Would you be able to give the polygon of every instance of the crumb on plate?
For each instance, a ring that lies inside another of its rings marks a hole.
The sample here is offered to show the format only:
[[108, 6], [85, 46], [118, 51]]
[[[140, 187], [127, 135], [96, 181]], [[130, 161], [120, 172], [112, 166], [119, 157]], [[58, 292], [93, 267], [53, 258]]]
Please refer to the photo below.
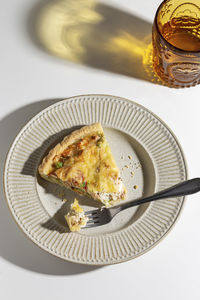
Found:
[[78, 200], [75, 197], [74, 201], [75, 202], [71, 204], [71, 208], [69, 212], [65, 216], [65, 218], [69, 227], [70, 231], [74, 232], [76, 231], [80, 231], [80, 229], [86, 226], [88, 219], [85, 215], [84, 212], [83, 208], [79, 206]]

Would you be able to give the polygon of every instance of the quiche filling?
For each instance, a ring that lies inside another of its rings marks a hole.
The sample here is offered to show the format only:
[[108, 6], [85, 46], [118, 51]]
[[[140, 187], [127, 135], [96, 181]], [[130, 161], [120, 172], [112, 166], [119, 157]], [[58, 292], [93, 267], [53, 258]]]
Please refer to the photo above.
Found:
[[113, 157], [109, 146], [105, 138], [101, 124], [94, 124], [94, 125], [83, 127], [83, 132], [85, 128], [95, 126], [96, 130], [90, 130], [83, 137], [79, 136], [74, 142], [66, 147], [62, 147], [62, 151], [55, 151], [54, 155], [52, 155], [50, 164], [48, 166], [48, 171], [45, 175], [41, 170], [41, 165], [39, 169], [40, 174], [46, 179], [56, 182], [69, 188], [82, 195], [85, 194], [89, 195], [93, 198], [102, 202], [106, 207], [113, 205], [115, 202], [125, 198], [126, 190], [119, 175], [119, 171]]
[[75, 231], [80, 231], [80, 229], [86, 226], [88, 219], [84, 214], [84, 213], [83, 209], [79, 206], [78, 199], [77, 201], [76, 197], [73, 204], [72, 202], [71, 209], [65, 216], [65, 218], [69, 227], [70, 231], [74, 232]]

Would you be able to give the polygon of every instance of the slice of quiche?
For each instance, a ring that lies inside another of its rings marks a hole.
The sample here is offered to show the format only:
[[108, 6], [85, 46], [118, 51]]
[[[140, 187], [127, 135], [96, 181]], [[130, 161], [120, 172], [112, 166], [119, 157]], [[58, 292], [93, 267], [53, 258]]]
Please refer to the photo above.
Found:
[[62, 142], [56, 145], [43, 160], [38, 170], [40, 175], [45, 179], [54, 182], [71, 189], [82, 195], [88, 195], [101, 202], [107, 207], [111, 206], [126, 197], [126, 189], [120, 177], [119, 170], [112, 155], [111, 150], [105, 137], [102, 127], [100, 123], [96, 123], [91, 125], [82, 127], [82, 128], [73, 132], [64, 138]]
[[84, 212], [83, 208], [81, 207], [80, 206], [77, 199], [75, 197], [74, 201], [75, 202], [71, 204], [71, 208], [69, 212], [65, 216], [65, 218], [69, 227], [70, 231], [74, 232], [76, 231], [80, 231], [80, 229], [86, 226], [88, 219], [85, 215]]

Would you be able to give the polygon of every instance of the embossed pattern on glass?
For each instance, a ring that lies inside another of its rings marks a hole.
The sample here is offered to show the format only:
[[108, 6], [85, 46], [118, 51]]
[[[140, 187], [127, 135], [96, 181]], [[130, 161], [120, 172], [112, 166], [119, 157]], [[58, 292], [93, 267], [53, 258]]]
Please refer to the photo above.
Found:
[[154, 21], [152, 34], [153, 48], [153, 64], [154, 70], [163, 82], [169, 86], [178, 88], [181, 87], [189, 87], [200, 83], [200, 0], [194, 0], [187, 2], [180, 0], [167, 0], [162, 3], [158, 9]]

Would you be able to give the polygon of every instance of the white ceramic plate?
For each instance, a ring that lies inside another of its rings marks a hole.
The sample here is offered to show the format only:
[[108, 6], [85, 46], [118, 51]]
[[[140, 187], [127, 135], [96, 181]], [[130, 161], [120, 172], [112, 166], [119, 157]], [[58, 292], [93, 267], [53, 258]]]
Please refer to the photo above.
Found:
[[[184, 201], [183, 197], [161, 200], [126, 210], [116, 216], [110, 224], [95, 228], [83, 230], [79, 233], [70, 233], [67, 228], [64, 217], [70, 203], [74, 198], [75, 194], [56, 185], [47, 182], [37, 176], [37, 168], [42, 158], [48, 150], [67, 134], [79, 126], [96, 122], [101, 122], [117, 163], [122, 171], [121, 175], [128, 190], [127, 201], [161, 190], [186, 179], [186, 166], [182, 151], [175, 137], [161, 120], [143, 107], [131, 101], [117, 97], [104, 95], [87, 95], [74, 97], [58, 102], [39, 113], [22, 129], [14, 141], [8, 154], [5, 166], [5, 192], [9, 207], [16, 221], [27, 236], [39, 246], [52, 254], [69, 261], [88, 264], [102, 265], [122, 262], [136, 257], [142, 254], [159, 242], [162, 237], [167, 233], [177, 219]], [[84, 198], [78, 197], [86, 209], [92, 209], [96, 203]], [[63, 202], [61, 198], [67, 198], [68, 202]], [[139, 187], [134, 189], [135, 184]], [[126, 164], [129, 168], [124, 167]]]

